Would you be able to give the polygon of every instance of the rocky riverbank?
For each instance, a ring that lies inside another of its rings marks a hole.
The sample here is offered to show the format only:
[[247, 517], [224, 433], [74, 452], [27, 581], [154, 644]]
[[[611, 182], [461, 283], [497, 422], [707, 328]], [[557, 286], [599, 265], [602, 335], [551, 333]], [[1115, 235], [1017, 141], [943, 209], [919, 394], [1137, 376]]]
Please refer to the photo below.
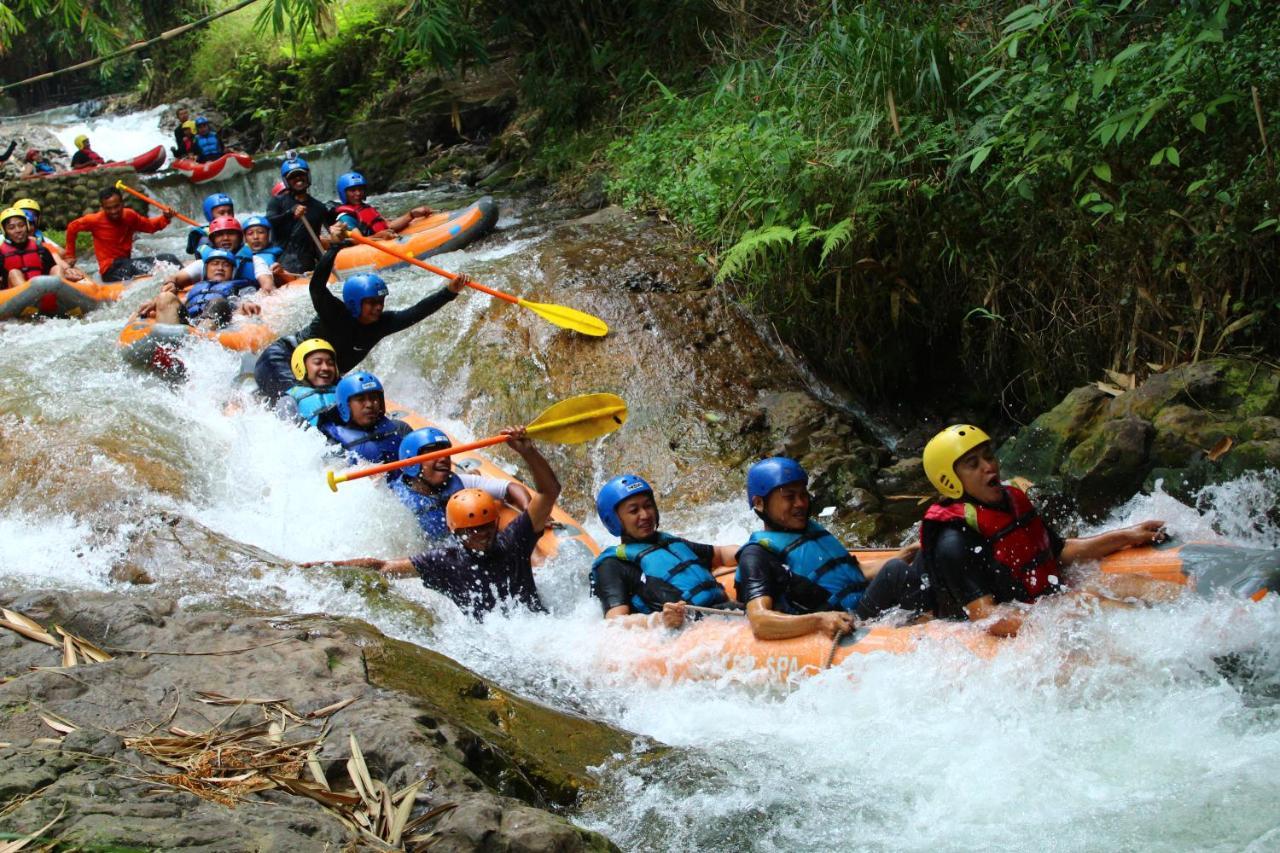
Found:
[[[632, 735], [515, 697], [439, 654], [386, 637], [365, 623], [330, 618], [181, 608], [172, 600], [115, 594], [39, 592], [0, 596], [7, 629], [0, 632], [0, 825], [8, 833], [31, 833], [80, 847], [123, 849], [255, 850], [384, 849], [576, 851], [616, 849], [606, 838], [575, 826], [564, 816], [594, 784], [592, 768], [636, 749]], [[388, 846], [383, 840], [398, 819], [402, 838]]]

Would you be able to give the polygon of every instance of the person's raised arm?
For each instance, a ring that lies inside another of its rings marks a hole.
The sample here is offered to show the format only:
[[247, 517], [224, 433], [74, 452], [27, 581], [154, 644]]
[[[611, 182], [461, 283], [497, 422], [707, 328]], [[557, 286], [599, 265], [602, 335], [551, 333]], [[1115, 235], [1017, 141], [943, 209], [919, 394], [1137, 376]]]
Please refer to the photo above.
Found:
[[504, 499], [511, 506], [518, 511], [523, 511], [527, 509], [532, 498], [530, 490], [522, 484], [512, 480], [506, 487]]
[[465, 286], [466, 277], [460, 274], [445, 286], [406, 309], [384, 312], [380, 322], [388, 334], [406, 329], [429, 316], [455, 298]]
[[1160, 520], [1148, 520], [1135, 525], [1085, 538], [1073, 538], [1066, 541], [1059, 558], [1063, 563], [1096, 560], [1128, 547], [1157, 544], [1167, 538], [1164, 529], [1165, 523]]
[[500, 433], [511, 437], [508, 442], [509, 446], [522, 457], [533, 475], [534, 491], [526, 510], [534, 532], [540, 533], [545, 529], [561, 490], [561, 486], [551, 466], [526, 435], [525, 427], [521, 426], [502, 429]]
[[309, 285], [310, 298], [317, 314], [324, 323], [331, 328], [345, 328], [350, 326], [353, 321], [342, 300], [330, 291], [328, 283], [333, 271], [336, 257], [342, 246], [340, 242], [327, 250], [319, 259], [313, 272]]

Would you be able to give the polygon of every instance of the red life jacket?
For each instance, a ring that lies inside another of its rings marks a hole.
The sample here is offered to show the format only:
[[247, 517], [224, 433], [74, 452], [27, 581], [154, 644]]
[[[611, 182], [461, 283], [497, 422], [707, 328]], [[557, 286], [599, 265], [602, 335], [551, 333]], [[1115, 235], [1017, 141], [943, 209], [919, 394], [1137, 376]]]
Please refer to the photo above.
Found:
[[371, 236], [388, 228], [387, 224], [375, 207], [362, 202], [360, 205], [344, 204], [337, 207], [335, 211], [338, 215], [349, 214], [355, 217], [359, 224], [360, 231], [366, 236]]
[[44, 274], [43, 260], [39, 251], [38, 245], [34, 239], [30, 239], [22, 246], [16, 246], [7, 239], [0, 242], [0, 257], [3, 261], [4, 277], [4, 286], [7, 286], [9, 272], [13, 270], [21, 270], [24, 276], [28, 279]]
[[1007, 486], [1003, 489], [1008, 499], [1009, 510], [998, 509], [963, 500], [934, 503], [924, 515], [925, 522], [967, 526], [975, 531], [990, 544], [995, 561], [1010, 573], [1031, 599], [1052, 591], [1059, 584], [1060, 572], [1047, 529], [1026, 494], [1016, 487]]

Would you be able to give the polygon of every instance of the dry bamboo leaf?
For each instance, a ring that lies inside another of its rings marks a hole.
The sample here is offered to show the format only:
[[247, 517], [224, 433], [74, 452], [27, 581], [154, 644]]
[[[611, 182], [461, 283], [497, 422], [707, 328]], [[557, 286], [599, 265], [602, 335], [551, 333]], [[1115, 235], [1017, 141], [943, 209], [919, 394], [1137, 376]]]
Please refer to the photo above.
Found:
[[307, 757], [307, 767], [315, 783], [327, 790], [331, 790], [324, 773], [323, 769], [314, 751], [310, 751]]
[[330, 808], [345, 809], [361, 805], [362, 799], [357, 795], [334, 792], [325, 787], [309, 783], [302, 780], [268, 775], [270, 779], [282, 788], [294, 794], [312, 799]]
[[1146, 362], [1146, 367], [1154, 373], [1158, 373], [1162, 372], [1166, 369], [1166, 365], [1162, 364], [1158, 364], [1153, 362]]
[[48, 634], [45, 628], [37, 622], [24, 614], [4, 608], [0, 608], [0, 613], [7, 621], [21, 625], [33, 631]]
[[1136, 378], [1135, 374], [1128, 374], [1108, 369], [1103, 371], [1116, 385], [1126, 390], [1133, 390], [1136, 386]]
[[285, 703], [286, 699], [282, 698], [235, 698], [211, 691], [197, 691], [195, 695], [199, 701], [207, 704], [220, 705], [268, 705]]
[[77, 727], [63, 720], [41, 714], [40, 718], [47, 725], [57, 731], [66, 734], [76, 731]]
[[272, 743], [279, 744], [283, 743], [283, 736], [284, 728], [282, 724], [273, 720], [270, 724], [267, 737]]
[[390, 813], [388, 831], [386, 837], [387, 842], [394, 846], [400, 846], [404, 829], [407, 824], [415, 802], [416, 793], [422, 784], [420, 780], [397, 794], [399, 805], [393, 809], [387, 809]]
[[415, 832], [422, 828], [425, 824], [450, 811], [458, 807], [458, 803], [446, 803], [439, 806], [435, 807], [414, 819], [405, 827], [405, 832]]
[[113, 656], [93, 644], [78, 637], [72, 637], [75, 643], [78, 651], [82, 656], [96, 663], [103, 663], [114, 659]]
[[1116, 397], [1120, 396], [1125, 393], [1125, 389], [1116, 386], [1105, 382], [1098, 381], [1093, 384], [1104, 392], [1111, 396]]
[[[28, 638], [55, 647], [60, 647], [61, 643], [51, 635], [41, 629], [37, 630], [32, 629], [23, 623], [17, 622], [10, 619], [0, 620], [0, 626], [7, 628]], [[6, 615], [10, 611], [5, 611]]]
[[62, 667], [73, 667], [77, 665], [77, 659], [74, 642], [70, 637], [64, 634], [62, 648]]
[[362, 798], [362, 802], [367, 800], [367, 793], [363, 786], [359, 771], [354, 759], [348, 759], [345, 765], [349, 777], [352, 781], [353, 785]]
[[36, 746], [61, 746], [62, 742], [62, 738], [56, 738], [40, 737], [32, 740], [32, 744]]
[[63, 817], [65, 810], [65, 805], [56, 817], [44, 826], [32, 833], [24, 837], [11, 841], [0, 846], [0, 853], [16, 853], [21, 850], [29, 843], [39, 838]]
[[374, 794], [372, 779], [355, 735], [351, 734], [348, 739], [352, 754], [348, 769], [352, 771], [350, 765], [354, 763], [356, 771], [359, 775], [361, 784], [357, 786], [367, 795], [367, 801], [372, 801]]
[[358, 700], [359, 697], [352, 697], [332, 704], [323, 708], [317, 709], [307, 713], [305, 717], [309, 719], [315, 719], [328, 717], [347, 707]]
[[1223, 437], [1210, 449], [1206, 451], [1206, 456], [1209, 461], [1216, 462], [1223, 456], [1233, 448], [1234, 440], [1230, 437]]

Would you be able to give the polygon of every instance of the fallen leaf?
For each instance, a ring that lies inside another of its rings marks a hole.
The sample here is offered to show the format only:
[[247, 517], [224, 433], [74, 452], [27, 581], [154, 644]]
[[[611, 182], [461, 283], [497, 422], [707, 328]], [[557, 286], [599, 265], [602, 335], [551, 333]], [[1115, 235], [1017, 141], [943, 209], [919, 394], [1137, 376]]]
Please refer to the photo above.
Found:
[[63, 648], [62, 663], [62, 667], [73, 667], [77, 665], [77, 659], [74, 642], [70, 637], [64, 634], [62, 648]]
[[0, 853], [16, 853], [24, 848], [26, 845], [40, 837], [62, 818], [65, 811], [65, 805], [56, 817], [44, 826], [29, 835], [4, 844], [0, 846]]
[[305, 714], [305, 717], [309, 719], [316, 719], [330, 716], [345, 708], [351, 704], [357, 701], [359, 697], [352, 697], [332, 704], [323, 708], [314, 710]]
[[77, 727], [63, 720], [49, 717], [50, 716], [40, 715], [40, 719], [47, 725], [55, 730], [64, 734], [68, 734], [77, 730]]
[[1103, 371], [1116, 385], [1125, 390], [1133, 390], [1136, 386], [1136, 378], [1135, 374], [1128, 374], [1108, 369]]
[[1094, 383], [1094, 385], [1104, 392], [1114, 397], [1120, 396], [1125, 393], [1125, 389], [1119, 387], [1115, 385], [1100, 381]]
[[1232, 448], [1234, 443], [1232, 437], [1223, 437], [1210, 449], [1206, 451], [1206, 457], [1211, 461], [1216, 462]]

